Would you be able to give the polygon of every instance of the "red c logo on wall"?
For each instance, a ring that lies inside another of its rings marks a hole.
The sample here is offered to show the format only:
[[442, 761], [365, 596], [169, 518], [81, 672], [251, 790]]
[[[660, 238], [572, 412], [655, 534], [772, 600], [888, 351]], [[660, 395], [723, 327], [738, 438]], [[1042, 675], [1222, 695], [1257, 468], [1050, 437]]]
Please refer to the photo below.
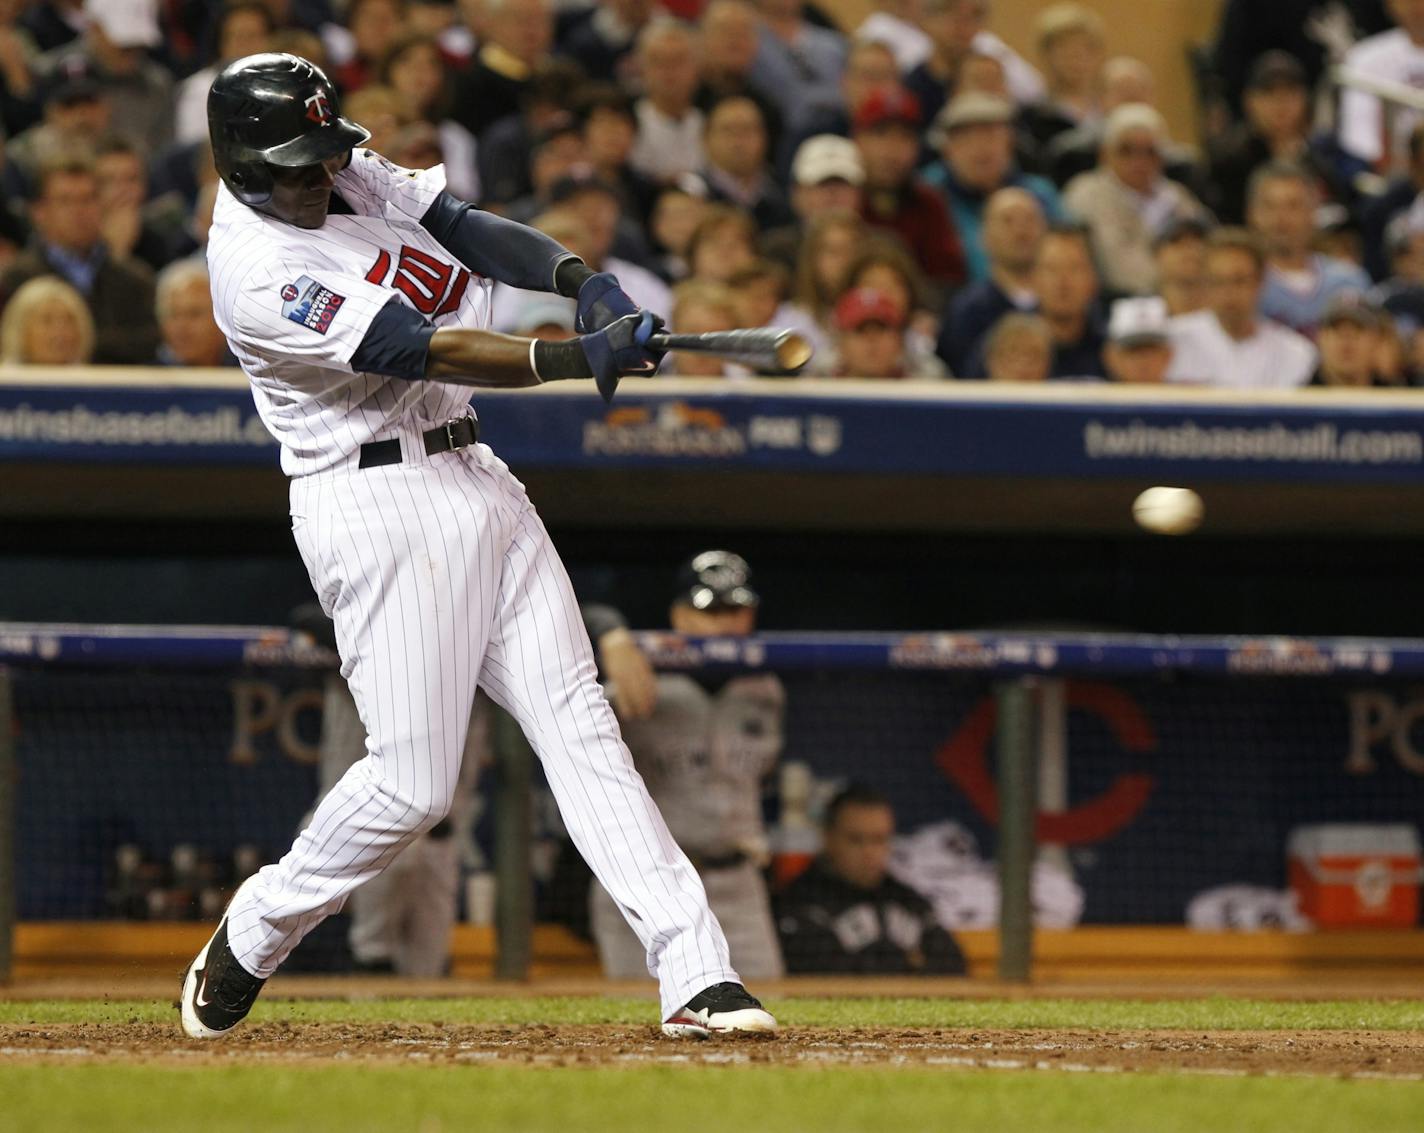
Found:
[[[1142, 772], [1122, 773], [1104, 793], [1061, 814], [1038, 814], [1035, 833], [1039, 843], [1073, 845], [1101, 842], [1127, 826], [1138, 815], [1155, 786], [1155, 777]], [[999, 811], [998, 788], [990, 769], [989, 748], [997, 722], [997, 706], [994, 698], [986, 698], [972, 709], [953, 736], [936, 754], [936, 763], [962, 791], [985, 820], [997, 826]], [[1157, 738], [1149, 720], [1130, 696], [1106, 684], [1070, 681], [1066, 688], [1067, 707], [1087, 711], [1103, 720], [1126, 752], [1142, 755], [1156, 751]]]

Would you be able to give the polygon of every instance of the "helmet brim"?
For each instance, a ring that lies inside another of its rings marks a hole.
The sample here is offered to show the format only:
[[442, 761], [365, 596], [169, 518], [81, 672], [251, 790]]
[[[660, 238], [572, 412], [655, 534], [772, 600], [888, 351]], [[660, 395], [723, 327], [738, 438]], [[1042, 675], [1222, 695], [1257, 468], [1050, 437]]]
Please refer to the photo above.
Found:
[[310, 132], [262, 152], [261, 160], [280, 167], [297, 167], [313, 165], [348, 152], [371, 138], [370, 131], [344, 117], [338, 117], [333, 124]]

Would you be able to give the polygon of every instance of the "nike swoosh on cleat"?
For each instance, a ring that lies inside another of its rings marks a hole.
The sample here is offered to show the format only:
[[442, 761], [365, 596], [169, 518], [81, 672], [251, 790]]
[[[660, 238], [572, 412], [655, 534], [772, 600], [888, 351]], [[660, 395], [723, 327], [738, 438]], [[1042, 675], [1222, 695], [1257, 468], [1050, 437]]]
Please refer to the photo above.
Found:
[[197, 1007], [205, 1007], [209, 1006], [211, 1001], [204, 998], [204, 994], [206, 989], [207, 973], [205, 969], [195, 991], [195, 1002]]

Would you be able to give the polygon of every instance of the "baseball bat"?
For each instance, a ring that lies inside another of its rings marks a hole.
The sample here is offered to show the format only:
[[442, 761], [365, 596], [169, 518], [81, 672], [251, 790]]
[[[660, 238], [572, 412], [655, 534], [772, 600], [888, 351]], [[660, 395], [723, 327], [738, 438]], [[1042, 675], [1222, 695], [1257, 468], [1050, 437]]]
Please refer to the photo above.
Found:
[[773, 370], [791, 373], [797, 372], [809, 362], [813, 354], [813, 347], [805, 336], [796, 331], [784, 328], [764, 327], [695, 334], [662, 333], [651, 336], [648, 344], [657, 349], [688, 351], [720, 356], [760, 370]]

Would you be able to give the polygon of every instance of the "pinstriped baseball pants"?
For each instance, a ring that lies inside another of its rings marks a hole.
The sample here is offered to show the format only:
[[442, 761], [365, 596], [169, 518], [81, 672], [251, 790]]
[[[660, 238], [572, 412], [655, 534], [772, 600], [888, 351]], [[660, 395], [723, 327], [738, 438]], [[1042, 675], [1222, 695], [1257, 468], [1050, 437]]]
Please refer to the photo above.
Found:
[[427, 457], [416, 424], [401, 433], [404, 463], [359, 471], [353, 466], [292, 480], [293, 533], [323, 607], [334, 620], [342, 666], [368, 735], [367, 752], [328, 793], [285, 857], [260, 871], [229, 910], [229, 942], [239, 962], [256, 976], [269, 976], [312, 927], [341, 908], [352, 890], [381, 871], [411, 840], [437, 823], [450, 809], [476, 686], [514, 716], [540, 759], [570, 836], [647, 949], [649, 970], [659, 981], [664, 1019], [709, 984], [738, 979], [697, 873], [673, 839], [633, 764], [596, 677], [593, 655], [567, 575], [522, 485], [485, 445]]

